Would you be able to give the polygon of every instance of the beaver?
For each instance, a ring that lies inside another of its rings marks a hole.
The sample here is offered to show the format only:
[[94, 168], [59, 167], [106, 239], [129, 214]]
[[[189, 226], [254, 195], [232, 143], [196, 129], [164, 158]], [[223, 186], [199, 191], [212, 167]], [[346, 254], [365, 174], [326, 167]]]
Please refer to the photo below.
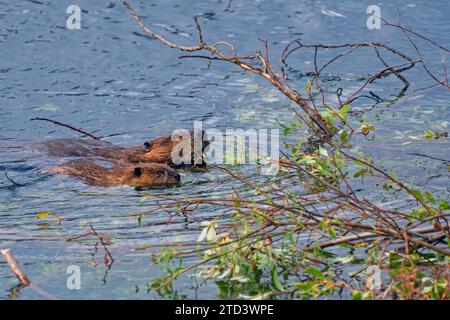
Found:
[[168, 186], [177, 185], [180, 181], [180, 176], [177, 171], [164, 164], [154, 163], [141, 163], [137, 165], [115, 164], [109, 168], [101, 166], [90, 159], [75, 159], [52, 167], [49, 172], [65, 175], [74, 176], [80, 178], [85, 182], [90, 185], [107, 187], [125, 185], [133, 186], [140, 189], [145, 188]]
[[[178, 130], [174, 134], [170, 133], [146, 142], [142, 145], [133, 147], [122, 147], [116, 146], [108, 142], [82, 139], [57, 139], [48, 141], [41, 146], [40, 150], [46, 152], [49, 156], [65, 157], [98, 158], [120, 162], [137, 163], [161, 163], [166, 164], [174, 168], [202, 168], [206, 166], [203, 155], [210, 143], [207, 139], [204, 131], [199, 132]], [[185, 150], [191, 154], [182, 155]], [[199, 140], [198, 147], [193, 143]], [[173, 140], [171, 137], [178, 138]]]

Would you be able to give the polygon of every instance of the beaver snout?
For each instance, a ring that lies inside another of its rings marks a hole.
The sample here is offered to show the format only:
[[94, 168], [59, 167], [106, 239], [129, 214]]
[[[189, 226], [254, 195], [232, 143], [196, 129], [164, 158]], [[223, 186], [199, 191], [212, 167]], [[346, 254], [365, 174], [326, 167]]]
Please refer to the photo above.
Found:
[[181, 178], [180, 174], [179, 173], [175, 171], [176, 172], [172, 172], [171, 175], [171, 177], [178, 182], [180, 182]]
[[168, 184], [177, 184], [180, 182], [181, 178], [180, 174], [177, 171], [170, 167], [168, 167], [166, 168], [157, 170], [157, 175], [163, 177], [164, 182]]

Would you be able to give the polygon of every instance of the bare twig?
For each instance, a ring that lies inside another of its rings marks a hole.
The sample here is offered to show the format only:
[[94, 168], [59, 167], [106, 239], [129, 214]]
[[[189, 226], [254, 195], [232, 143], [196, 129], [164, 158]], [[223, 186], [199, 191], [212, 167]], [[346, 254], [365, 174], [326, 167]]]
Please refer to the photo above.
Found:
[[38, 120], [43, 121], [47, 121], [57, 125], [65, 127], [80, 133], [87, 136], [91, 137], [91, 138], [96, 140], [100, 140], [101, 139], [92, 134], [84, 131], [78, 128], [76, 128], [72, 126], [55, 120], [44, 118], [33, 118], [29, 120], [34, 121]]
[[14, 185], [17, 186], [22, 186], [24, 185], [16, 182], [10, 177], [9, 176], [6, 170], [5, 169], [4, 175], [5, 173], [5, 176], [8, 180], [9, 181]]
[[23, 271], [15, 258], [12, 253], [10, 249], [3, 249], [5, 250], [0, 250], [0, 251], [11, 270], [12, 272], [19, 280], [24, 286], [29, 286], [31, 282], [28, 278]]
[[93, 235], [98, 238], [110, 260], [110, 263], [105, 261], [105, 264], [111, 266], [114, 261], [114, 260], [110, 252], [106, 246], [112, 244], [112, 242], [111, 238], [105, 235], [98, 233], [90, 223], [89, 225], [91, 230], [84, 233], [84, 234], [77, 236], [67, 238], [66, 241], [74, 241], [88, 236]]

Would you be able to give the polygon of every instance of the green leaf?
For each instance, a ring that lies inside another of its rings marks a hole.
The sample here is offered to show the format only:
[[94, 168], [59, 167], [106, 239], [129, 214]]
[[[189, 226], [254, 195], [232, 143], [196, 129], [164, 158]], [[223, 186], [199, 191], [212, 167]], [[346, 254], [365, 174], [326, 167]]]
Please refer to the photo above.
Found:
[[411, 193], [413, 193], [413, 194], [419, 201], [424, 202], [425, 202], [425, 199], [420, 191], [415, 189], [411, 189]]
[[424, 136], [426, 139], [430, 139], [434, 137], [435, 135], [432, 131], [428, 130], [425, 130], [424, 132]]
[[[417, 209], [413, 209], [411, 212], [411, 216], [417, 219], [423, 219], [428, 216], [428, 212], [424, 209], [419, 208]], [[415, 219], [410, 220], [411, 221]]]
[[401, 265], [402, 259], [403, 258], [399, 255], [395, 253], [391, 253], [389, 256], [389, 267], [392, 269], [397, 268]]
[[366, 167], [368, 166], [364, 163], [358, 160], [353, 160], [354, 163], [358, 166]]
[[328, 231], [330, 236], [334, 238], [336, 237], [336, 232], [334, 228], [332, 227], [334, 226], [329, 226]]
[[325, 149], [321, 147], [319, 147], [319, 153], [324, 156], [327, 157], [328, 157], [328, 151]]
[[427, 199], [430, 203], [435, 204], [435, 199], [431, 193], [427, 192], [425, 192], [425, 195]]
[[205, 227], [200, 234], [198, 239], [196, 240], [199, 242], [203, 241], [206, 237], [208, 232], [209, 227]]
[[318, 268], [314, 267], [310, 266], [312, 267], [306, 267], [304, 271], [309, 274], [313, 277], [317, 279], [324, 279], [324, 275], [323, 274]]
[[283, 134], [286, 136], [290, 135], [289, 134], [292, 130], [293, 129], [289, 127], [285, 127], [283, 131]]
[[213, 241], [217, 239], [216, 231], [214, 227], [212, 226], [211, 225], [208, 229], [206, 236], [206, 239], [209, 241]]
[[342, 131], [340, 135], [341, 141], [343, 143], [347, 143], [348, 141], [348, 135], [347, 131], [343, 130]]
[[362, 292], [356, 290], [352, 292], [352, 299], [355, 300], [361, 300], [363, 299], [363, 295]]
[[38, 218], [36, 219], [44, 219], [50, 215], [54, 213], [51, 211], [44, 211], [42, 212], [37, 213], [36, 217]]
[[353, 176], [355, 178], [362, 176], [365, 176], [368, 171], [368, 170], [366, 167], [365, 169], [361, 169], [356, 172]]
[[349, 110], [350, 110], [351, 106], [348, 104], [346, 104], [344, 105], [340, 108], [338, 112], [342, 119], [343, 118], [345, 120], [347, 119], [347, 115]]
[[142, 196], [140, 199], [140, 205], [143, 205], [148, 197], [149, 196]]
[[271, 274], [272, 282], [275, 288], [280, 291], [284, 291], [284, 289], [279, 279], [279, 278], [276, 266], [274, 266], [271, 270]]
[[439, 205], [440, 209], [444, 211], [445, 210], [450, 210], [450, 206], [448, 202], [449, 201], [443, 200], [441, 200]]

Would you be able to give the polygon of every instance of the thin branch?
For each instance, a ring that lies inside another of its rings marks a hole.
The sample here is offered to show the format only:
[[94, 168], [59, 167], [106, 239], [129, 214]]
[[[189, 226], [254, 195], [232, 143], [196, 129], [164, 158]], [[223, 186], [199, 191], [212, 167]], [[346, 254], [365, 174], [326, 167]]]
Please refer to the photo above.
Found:
[[18, 186], [25, 186], [22, 184], [20, 184], [16, 182], [11, 178], [9, 176], [6, 170], [5, 169], [4, 175], [5, 173], [5, 176], [13, 185]]
[[393, 27], [398, 28], [405, 32], [410, 33], [430, 43], [444, 51], [450, 53], [450, 50], [445, 47], [442, 46], [429, 38], [422, 35], [412, 30], [407, 28], [400, 25], [400, 23], [396, 24], [393, 24], [384, 19], [380, 17], [381, 19], [385, 24], [385, 25]]
[[196, 26], [198, 36], [199, 44], [204, 43], [203, 38], [201, 27], [198, 20], [198, 16], [194, 17], [194, 19]]
[[10, 268], [12, 272], [17, 278], [24, 286], [29, 286], [31, 282], [21, 268], [19, 264], [13, 255], [10, 249], [3, 249], [5, 250], [0, 250], [0, 251], [4, 258], [6, 262]]
[[37, 121], [35, 120], [43, 121], [47, 121], [53, 123], [53, 124], [68, 128], [75, 131], [87, 136], [91, 137], [91, 138], [96, 140], [100, 140], [101, 139], [92, 134], [82, 130], [78, 128], [76, 128], [70, 125], [54, 120], [46, 118], [42, 118], [36, 117], [38, 118], [33, 118], [29, 120], [32, 121]]
[[97, 232], [91, 224], [89, 224], [91, 229], [93, 232], [99, 239], [104, 249], [109, 257], [111, 261], [110, 263], [106, 263], [105, 261], [105, 264], [110, 267], [114, 262], [114, 261], [113, 257], [107, 247], [104, 241], [104, 236], [97, 233]]
[[[398, 70], [392, 69], [392, 71], [396, 76], [396, 77], [404, 83], [404, 87], [401, 92], [401, 94], [407, 91], [408, 88], [410, 84], [409, 84], [408, 80], [397, 71]], [[377, 57], [382, 63], [385, 67], [389, 67], [389, 66], [381, 56], [381, 55], [377, 47], [374, 47]]]

